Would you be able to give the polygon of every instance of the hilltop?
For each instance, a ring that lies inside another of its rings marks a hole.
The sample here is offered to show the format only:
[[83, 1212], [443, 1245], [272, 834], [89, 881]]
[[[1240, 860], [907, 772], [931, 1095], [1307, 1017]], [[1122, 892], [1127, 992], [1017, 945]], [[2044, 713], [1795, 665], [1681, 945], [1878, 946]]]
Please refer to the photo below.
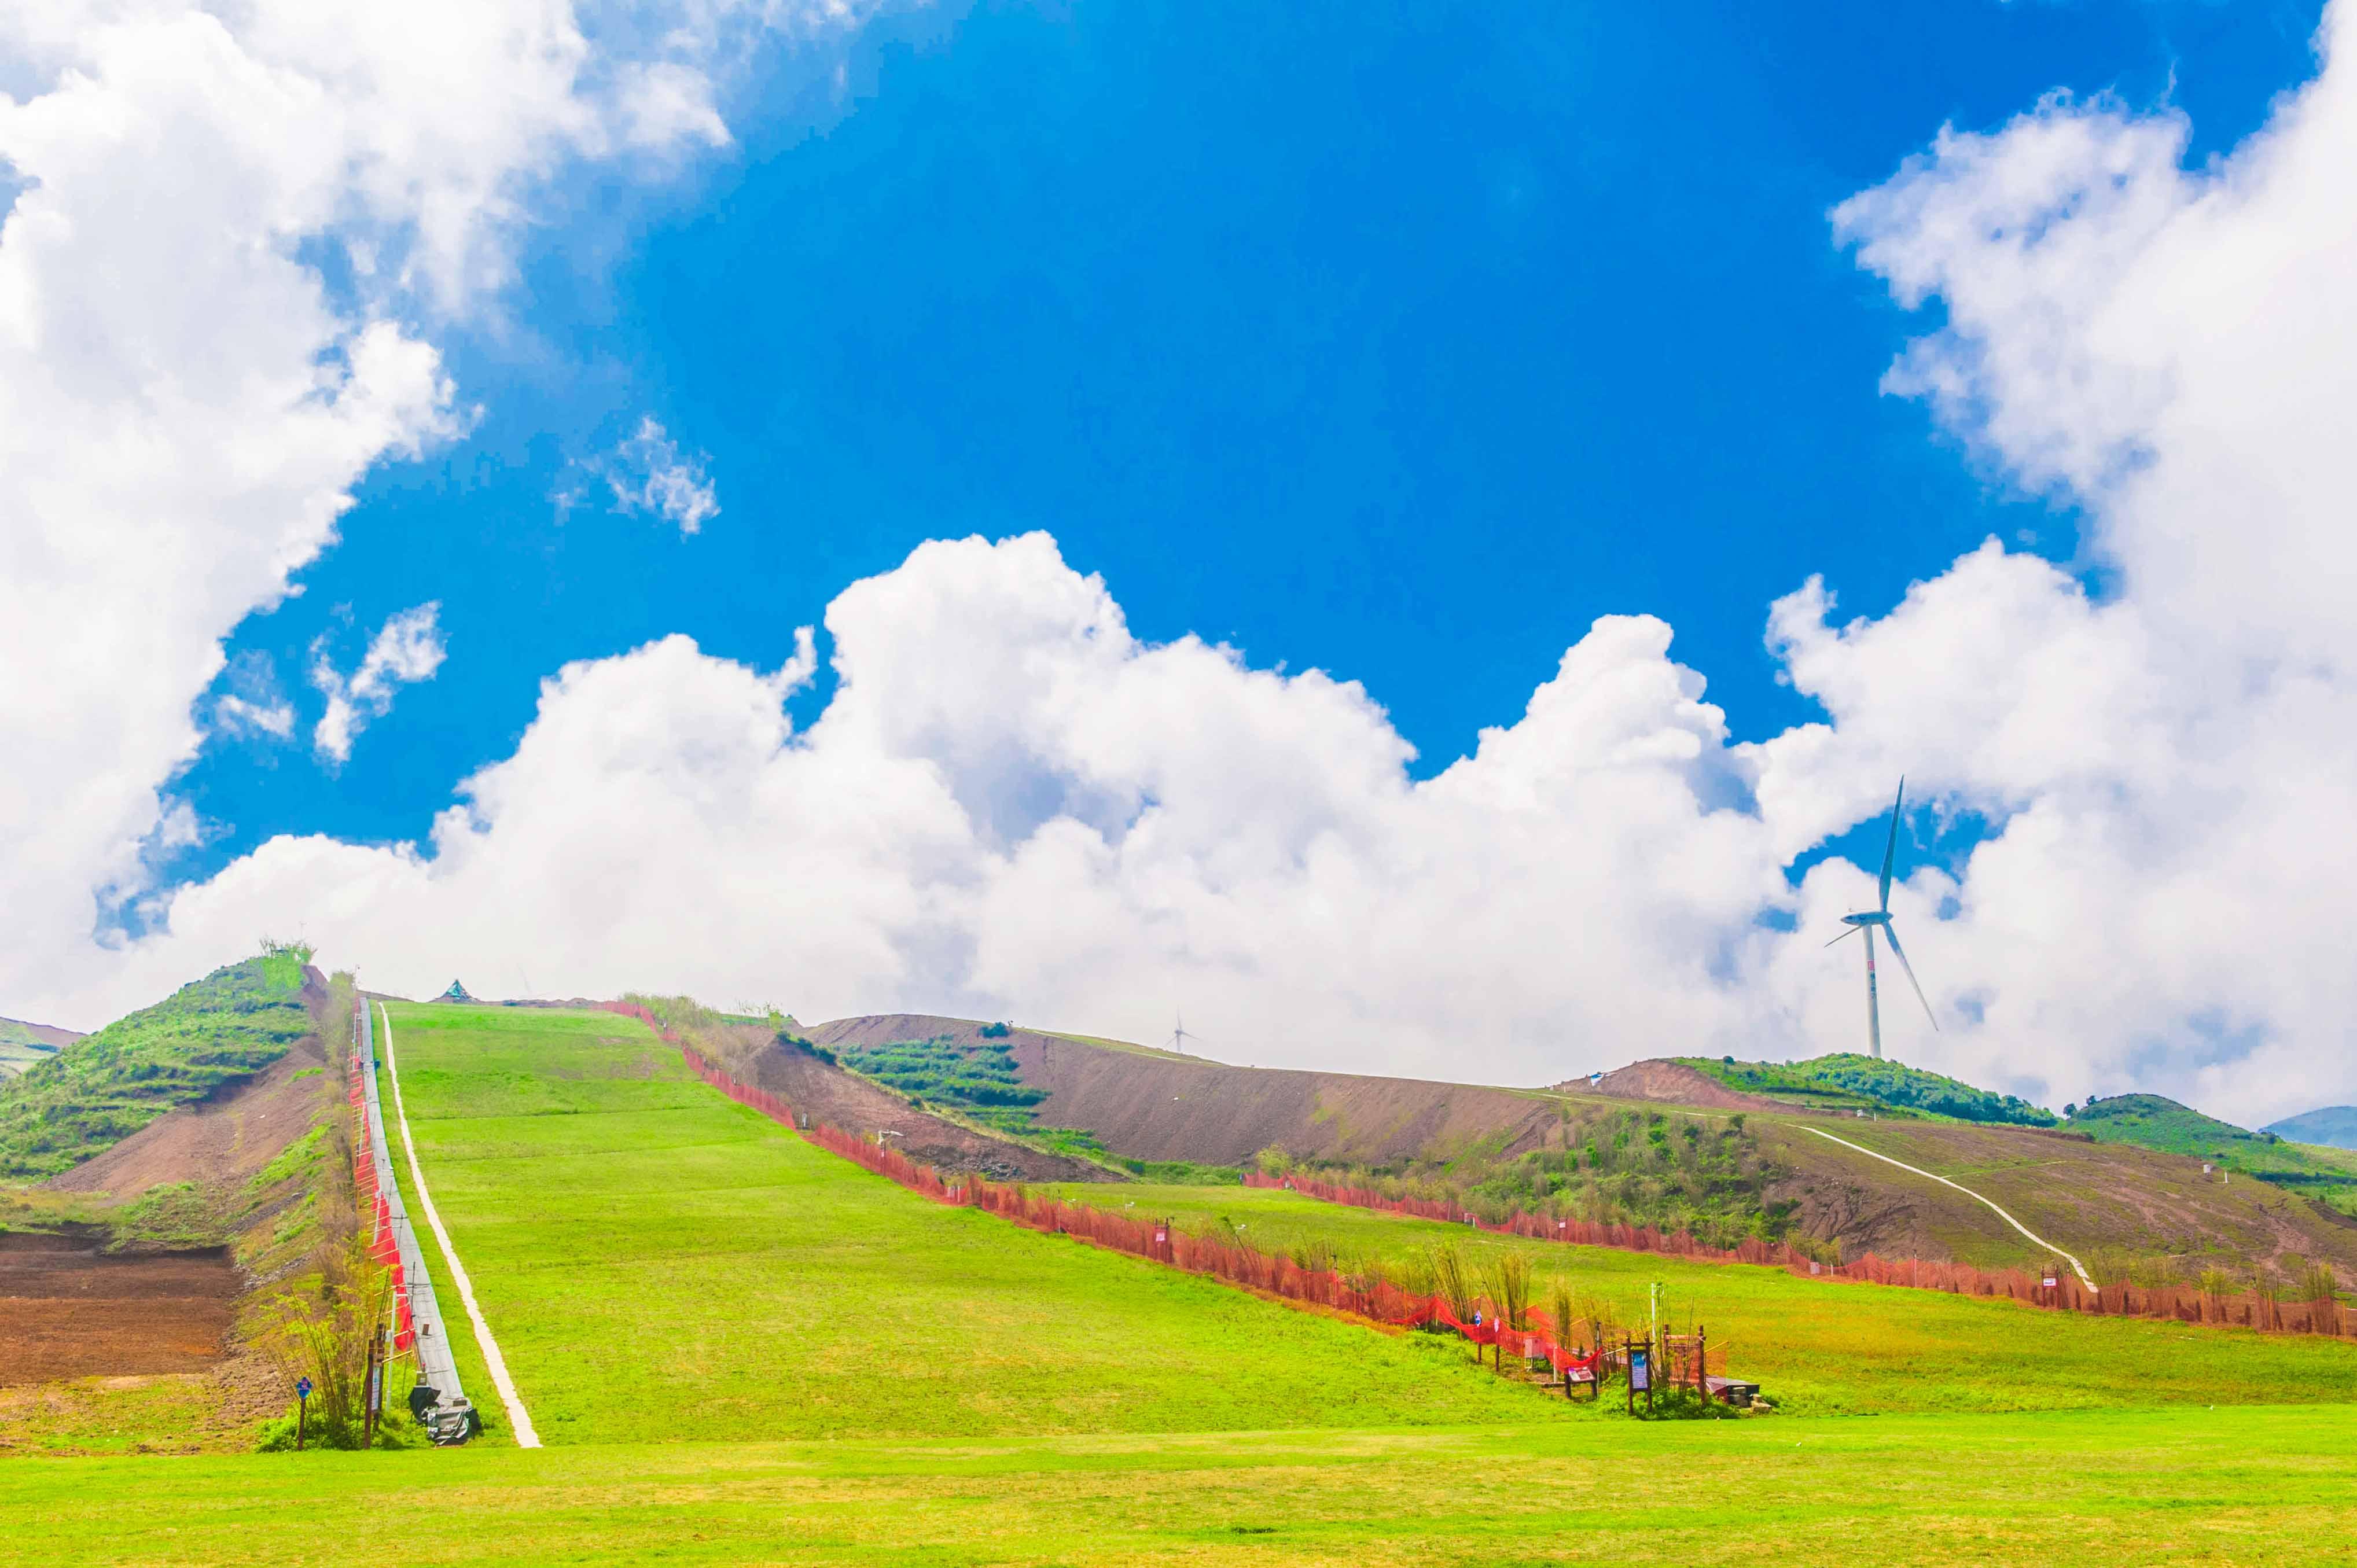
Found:
[[2357, 1106], [2335, 1106], [2309, 1112], [2268, 1124], [2260, 1131], [2297, 1143], [2357, 1151]]
[[195, 1103], [273, 1065], [314, 1027], [306, 1005], [318, 984], [299, 953], [267, 954], [219, 969], [151, 1007], [133, 1013], [65, 1047], [0, 1085], [0, 1176], [48, 1176], [63, 1172], [145, 1128], [177, 1107]]
[[2357, 1213], [2357, 1169], [2318, 1150], [2291, 1143], [2274, 1132], [2256, 1133], [2214, 1119], [2160, 1095], [2136, 1093], [2098, 1099], [2078, 1108], [2069, 1127], [2102, 1142], [2128, 1144], [2177, 1154], [2276, 1186], [2303, 1191], [2345, 1212]]
[[1740, 1062], [1733, 1058], [1680, 1058], [1671, 1059], [1735, 1090], [1760, 1096], [1804, 1109], [1840, 1112], [1863, 1109], [1881, 1114], [1934, 1116], [1972, 1122], [2040, 1127], [2054, 1126], [2061, 1119], [2052, 1112], [2021, 1100], [1890, 1060], [1852, 1053], [1837, 1053], [1792, 1063]]

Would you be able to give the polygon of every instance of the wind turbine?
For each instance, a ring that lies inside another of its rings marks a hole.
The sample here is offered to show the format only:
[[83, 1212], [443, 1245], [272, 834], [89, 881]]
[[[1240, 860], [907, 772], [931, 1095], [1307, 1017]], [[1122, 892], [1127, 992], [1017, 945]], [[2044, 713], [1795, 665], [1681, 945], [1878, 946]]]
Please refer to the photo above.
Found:
[[1174, 1049], [1180, 1054], [1186, 1054], [1185, 1041], [1190, 1038], [1200, 1040], [1200, 1036], [1193, 1035], [1183, 1028], [1183, 1013], [1174, 1009], [1176, 1026], [1165, 1047]]
[[1857, 931], [1865, 932], [1865, 955], [1870, 1053], [1876, 1060], [1882, 1058], [1875, 957], [1875, 929], [1879, 928], [1884, 933], [1936, 1032], [1939, 1026], [1896, 934], [1889, 904], [1898, 828], [1903, 802], [1904, 782], [1902, 776], [1892, 811], [1890, 828], [1880, 874], [1878, 908], [1875, 910], [1850, 914], [1842, 918], [1848, 929], [1824, 945], [1831, 946]]

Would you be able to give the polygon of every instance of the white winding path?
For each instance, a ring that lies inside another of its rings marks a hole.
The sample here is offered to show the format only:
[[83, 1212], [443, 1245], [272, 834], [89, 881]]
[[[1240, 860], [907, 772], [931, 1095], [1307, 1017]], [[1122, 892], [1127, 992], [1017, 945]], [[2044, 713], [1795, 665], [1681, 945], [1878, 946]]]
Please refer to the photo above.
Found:
[[2005, 1209], [1987, 1197], [1947, 1178], [1909, 1165], [1813, 1127], [1803, 1126], [1802, 1130], [1910, 1173], [1948, 1187], [1988, 1207], [2017, 1231], [2034, 1243], [2068, 1262], [2084, 1286], [2091, 1292], [2099, 1289], [2077, 1258], [2030, 1231]]
[[543, 1446], [506, 1367], [501, 1353], [475, 1297], [468, 1276], [433, 1202], [416, 1155], [403, 1103], [389, 1015], [381, 1001], [376, 1004], [382, 1033], [384, 1069], [392, 1088], [397, 1124], [419, 1203], [447, 1262], [452, 1280], [468, 1314], [491, 1380], [500, 1398], [517, 1444], [525, 1449]]

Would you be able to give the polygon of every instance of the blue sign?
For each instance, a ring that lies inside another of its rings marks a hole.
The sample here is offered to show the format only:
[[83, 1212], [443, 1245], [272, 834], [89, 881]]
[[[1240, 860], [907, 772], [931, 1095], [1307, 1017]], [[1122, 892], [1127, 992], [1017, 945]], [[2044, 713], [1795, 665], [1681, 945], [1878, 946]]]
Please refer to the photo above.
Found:
[[313, 1390], [313, 1385], [307, 1376], [299, 1379], [296, 1388], [299, 1400], [307, 1400], [307, 1396]]

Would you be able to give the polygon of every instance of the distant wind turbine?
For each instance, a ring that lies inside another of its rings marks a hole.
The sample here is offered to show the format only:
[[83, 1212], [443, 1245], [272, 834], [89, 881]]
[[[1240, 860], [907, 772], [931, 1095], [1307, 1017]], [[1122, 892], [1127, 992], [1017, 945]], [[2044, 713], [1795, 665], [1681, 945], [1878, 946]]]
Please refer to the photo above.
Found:
[[1183, 1013], [1174, 1009], [1176, 1026], [1167, 1044], [1167, 1048], [1174, 1049], [1180, 1054], [1186, 1054], [1185, 1041], [1191, 1038], [1200, 1041], [1200, 1036], [1193, 1035], [1183, 1028]]
[[1896, 934], [1889, 904], [1898, 828], [1903, 802], [1904, 782], [1902, 776], [1891, 816], [1891, 822], [1879, 879], [1879, 902], [1877, 910], [1849, 914], [1842, 918], [1848, 929], [1824, 945], [1831, 946], [1856, 931], [1865, 931], [1866, 971], [1870, 1055], [1878, 1060], [1882, 1058], [1875, 957], [1875, 929], [1881, 928], [1936, 1032], [1939, 1026]]

